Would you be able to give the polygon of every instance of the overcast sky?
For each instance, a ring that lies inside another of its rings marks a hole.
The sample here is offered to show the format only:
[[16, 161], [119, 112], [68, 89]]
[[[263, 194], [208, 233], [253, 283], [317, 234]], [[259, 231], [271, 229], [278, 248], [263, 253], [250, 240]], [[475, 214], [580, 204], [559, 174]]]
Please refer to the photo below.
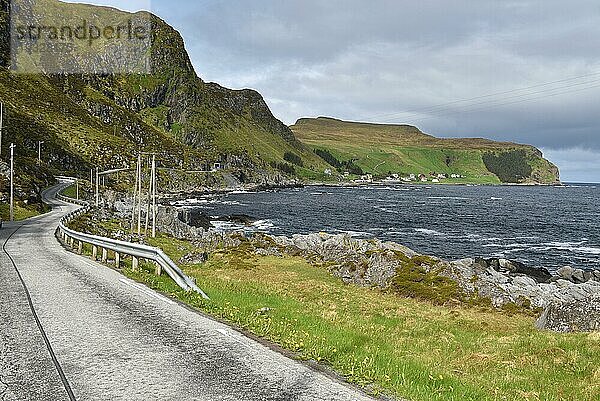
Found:
[[600, 2], [593, 0], [556, 1], [496, 0], [252, 0], [99, 0], [82, 2], [113, 5], [126, 10], [150, 9], [182, 32], [198, 75], [206, 81], [213, 81], [232, 88], [254, 88], [263, 95], [277, 117], [289, 124], [304, 116], [331, 116], [341, 119], [412, 124], [435, 136], [474, 136], [532, 144], [543, 149], [547, 157], [559, 165], [564, 181], [600, 182]]

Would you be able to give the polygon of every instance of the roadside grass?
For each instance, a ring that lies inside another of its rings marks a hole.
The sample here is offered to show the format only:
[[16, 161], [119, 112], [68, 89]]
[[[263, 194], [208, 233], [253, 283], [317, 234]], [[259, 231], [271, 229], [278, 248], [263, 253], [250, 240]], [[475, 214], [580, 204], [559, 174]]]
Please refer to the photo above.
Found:
[[[43, 209], [40, 205], [29, 206], [20, 202], [16, 202], [14, 208], [14, 215], [15, 221], [20, 221], [43, 214], [47, 211], [47, 207], [44, 205]], [[0, 216], [3, 221], [9, 221], [10, 217], [10, 206], [7, 204], [0, 204]]]
[[[441, 306], [372, 289], [346, 285], [322, 267], [314, 266], [303, 259], [294, 257], [255, 256], [238, 249], [213, 253], [208, 262], [200, 265], [181, 265], [185, 272], [196, 279], [199, 286], [209, 294], [211, 301], [205, 302], [197, 295], [183, 292], [166, 276], [155, 276], [153, 267], [148, 265], [137, 272], [125, 268], [125, 274], [156, 289], [294, 352], [301, 359], [318, 361], [331, 367], [351, 382], [365, 387], [375, 394], [383, 393], [415, 400], [571, 400], [594, 401], [600, 399], [600, 334], [560, 334], [537, 331], [533, 326], [534, 318], [525, 314], [503, 313], [483, 307]], [[191, 243], [163, 236], [149, 242], [160, 247], [177, 263], [182, 256], [195, 251]]]
[[[61, 191], [61, 195], [74, 199], [78, 198], [77, 197], [77, 190], [75, 185], [70, 185]], [[80, 193], [80, 197], [82, 194], [83, 193]]]

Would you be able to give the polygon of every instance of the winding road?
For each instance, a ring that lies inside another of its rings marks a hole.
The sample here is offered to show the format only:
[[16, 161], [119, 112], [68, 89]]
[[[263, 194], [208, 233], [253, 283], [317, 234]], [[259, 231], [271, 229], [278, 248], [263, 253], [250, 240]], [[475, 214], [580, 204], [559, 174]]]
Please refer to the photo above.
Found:
[[53, 199], [58, 187], [54, 187], [44, 195], [53, 209], [51, 213], [20, 223], [6, 223], [0, 233], [3, 250], [0, 256], [0, 401], [47, 400], [306, 400], [372, 400], [360, 391], [297, 361], [292, 360], [222, 324], [204, 316], [125, 278], [117, 272], [78, 255], [66, 251], [55, 239], [54, 232], [61, 217], [76, 207]]

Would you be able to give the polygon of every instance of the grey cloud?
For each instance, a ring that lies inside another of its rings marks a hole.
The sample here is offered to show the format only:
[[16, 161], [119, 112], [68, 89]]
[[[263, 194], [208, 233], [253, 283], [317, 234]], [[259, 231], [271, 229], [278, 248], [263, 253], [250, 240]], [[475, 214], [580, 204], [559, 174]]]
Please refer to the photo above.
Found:
[[462, 102], [429, 112], [399, 114], [403, 111], [428, 109], [436, 105], [596, 72], [600, 72], [600, 4], [596, 1], [519, 0], [507, 1], [483, 0], [433, 0], [411, 1], [385, 0], [329, 0], [181, 1], [179, 8], [166, 0], [153, 0], [157, 13], [181, 30], [199, 76], [232, 87], [253, 87], [263, 94], [277, 116], [288, 124], [303, 116], [329, 115], [345, 119], [411, 123], [436, 136], [480, 136], [532, 144], [549, 149], [566, 149], [577, 147], [600, 153], [600, 119], [596, 110], [600, 95], [600, 76], [563, 84], [584, 83], [571, 89], [597, 88], [555, 96], [553, 92], [541, 94], [531, 101], [466, 107]]

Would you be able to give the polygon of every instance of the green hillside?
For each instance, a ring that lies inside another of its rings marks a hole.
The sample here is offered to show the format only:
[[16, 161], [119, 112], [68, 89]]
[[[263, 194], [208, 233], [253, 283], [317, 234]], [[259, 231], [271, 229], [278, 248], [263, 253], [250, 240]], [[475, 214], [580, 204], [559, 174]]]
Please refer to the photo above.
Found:
[[[393, 174], [404, 176], [424, 174], [432, 180], [432, 173], [449, 175], [445, 182], [482, 183], [496, 184], [501, 183], [537, 183], [550, 184], [559, 182], [558, 169], [551, 163], [543, 158], [539, 150], [531, 146], [477, 138], [443, 139], [424, 134], [415, 127], [406, 125], [393, 125], [347, 122], [329, 118], [320, 117], [315, 119], [300, 119], [291, 128], [298, 139], [317, 150], [324, 150], [329, 153], [343, 164], [351, 162], [366, 173], [381, 177]], [[461, 178], [452, 179], [451, 175], [461, 175]], [[347, 169], [343, 165], [340, 171]]]
[[[139, 151], [158, 153], [159, 167], [180, 170], [176, 182], [165, 182], [166, 176], [161, 177], [163, 189], [193, 190], [204, 185], [219, 186], [227, 182], [284, 183], [294, 179], [320, 178], [328, 165], [306, 146], [296, 140], [290, 129], [274, 117], [260, 94], [252, 90], [231, 90], [214, 83], [206, 83], [196, 75], [180, 34], [158, 17], [144, 12], [132, 14], [107, 7], [65, 3], [55, 0], [22, 0], [23, 5], [30, 4], [33, 11], [43, 14], [37, 23], [44, 24], [44, 18], [63, 18], [72, 25], [83, 19], [92, 24], [125, 24], [129, 19], [149, 21], [151, 40], [148, 52], [149, 74], [107, 74], [53, 73], [20, 74], [10, 70], [10, 51], [4, 40], [0, 61], [0, 99], [4, 104], [5, 114], [1, 160], [8, 160], [8, 144], [13, 141], [17, 146], [17, 191], [20, 198], [39, 195], [39, 188], [47, 184], [53, 172], [88, 176], [90, 167], [97, 166], [101, 169], [127, 168], [133, 166]], [[100, 49], [100, 55], [96, 59], [81, 51], [80, 43], [61, 56], [61, 62], [75, 70], [94, 71], [97, 61], [115, 49]], [[5, 39], [9, 36], [9, 0], [0, 0], [0, 32]], [[225, 169], [214, 175], [188, 174], [184, 172], [210, 169], [217, 162]], [[36, 164], [38, 141], [44, 141], [42, 165]], [[302, 162], [295, 164], [284, 159], [285, 153], [294, 154]], [[118, 56], [126, 61], [130, 55], [127, 48]], [[0, 199], [5, 191], [5, 180], [0, 179]], [[28, 65], [40, 61], [32, 57], [21, 63]], [[41, 63], [42, 71], [55, 65]]]

